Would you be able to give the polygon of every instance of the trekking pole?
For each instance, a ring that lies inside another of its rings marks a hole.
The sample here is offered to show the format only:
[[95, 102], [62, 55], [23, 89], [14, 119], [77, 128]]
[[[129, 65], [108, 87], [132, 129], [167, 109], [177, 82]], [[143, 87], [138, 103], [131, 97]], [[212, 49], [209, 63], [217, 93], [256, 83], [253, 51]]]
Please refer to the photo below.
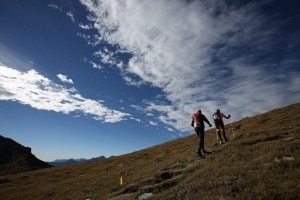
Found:
[[[235, 138], [235, 133], [233, 127], [233, 123], [231, 123], [231, 125], [232, 137]], [[231, 117], [230, 114], [229, 117]]]
[[234, 133], [232, 122], [231, 124], [232, 136], [234, 139], [235, 137], [235, 131]]

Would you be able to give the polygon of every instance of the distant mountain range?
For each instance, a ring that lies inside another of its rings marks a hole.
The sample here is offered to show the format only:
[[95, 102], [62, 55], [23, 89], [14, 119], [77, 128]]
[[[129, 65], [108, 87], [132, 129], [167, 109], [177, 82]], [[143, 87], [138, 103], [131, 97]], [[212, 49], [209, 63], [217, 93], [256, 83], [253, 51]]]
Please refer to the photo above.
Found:
[[73, 164], [80, 163], [89, 162], [91, 161], [102, 160], [106, 158], [105, 156], [99, 156], [101, 157], [97, 157], [89, 159], [79, 158], [81, 159], [72, 159], [74, 158], [68, 159], [57, 159], [51, 162], [49, 162], [47, 163], [53, 166], [61, 166]]
[[31, 152], [31, 148], [22, 146], [22, 145], [9, 138], [4, 137], [0, 135], [0, 175], [13, 174], [21, 172], [30, 171], [45, 168], [51, 167], [52, 166], [47, 163], [42, 161], [35, 157]]

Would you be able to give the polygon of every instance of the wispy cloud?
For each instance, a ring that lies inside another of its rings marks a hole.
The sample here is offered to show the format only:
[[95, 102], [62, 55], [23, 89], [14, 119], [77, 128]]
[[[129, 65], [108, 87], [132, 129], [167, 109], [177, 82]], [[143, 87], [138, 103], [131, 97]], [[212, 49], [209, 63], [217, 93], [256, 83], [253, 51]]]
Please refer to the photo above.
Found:
[[73, 84], [73, 80], [72, 79], [68, 79], [68, 77], [67, 76], [62, 74], [58, 74], [57, 76], [62, 82], [66, 83]]
[[48, 4], [48, 6], [52, 8], [61, 12], [62, 12], [62, 8], [55, 4]]
[[[41, 75], [36, 70], [31, 70], [24, 72], [19, 71], [0, 64], [0, 100], [15, 101], [25, 104], [37, 109], [59, 112], [66, 114], [74, 113], [76, 117], [79, 113], [90, 116], [96, 120], [99, 120], [104, 122], [113, 123], [124, 120], [130, 116], [129, 114], [108, 108], [102, 104], [105, 102], [85, 98], [81, 96], [75, 88], [67, 88], [61, 85], [55, 83], [49, 79]], [[67, 76], [61, 75], [59, 77], [68, 82], [71, 80], [66, 77]]]
[[[159, 118], [162, 122], [179, 130], [186, 131], [190, 130], [189, 123], [192, 112], [198, 108], [202, 109], [210, 118], [215, 109], [219, 108], [232, 115], [234, 119], [252, 115], [295, 102], [300, 101], [300, 87], [295, 85], [299, 83], [300, 75], [298, 68], [299, 59], [285, 54], [281, 54], [281, 61], [295, 59], [297, 64], [282, 65], [275, 57], [277, 50], [291, 48], [291, 44], [300, 44], [284, 34], [283, 22], [262, 13], [262, 5], [273, 2], [271, 1], [251, 2], [247, 4], [228, 4], [223, 1], [188, 1], [176, 0], [172, 1], [164, 0], [145, 1], [135, 0], [113, 1], [104, 1], [80, 0], [90, 12], [89, 19], [93, 22], [99, 33], [97, 42], [102, 41], [118, 47], [132, 56], [120, 69], [126, 80], [130, 82], [128, 74], [136, 76], [144, 83], [150, 84], [161, 89], [170, 104], [149, 103], [146, 110], [150, 112], [159, 112]], [[103, 57], [104, 60], [117, 62], [118, 56]]]
[[73, 23], [75, 23], [75, 19], [74, 15], [72, 11], [70, 11], [65, 14], [70, 18]]
[[91, 35], [93, 36], [87, 34], [81, 33], [77, 33], [77, 36], [83, 38], [89, 45], [94, 46], [98, 45], [100, 43], [100, 39], [99, 36], [95, 35]]
[[88, 62], [93, 66], [91, 67], [98, 69], [102, 69], [102, 66], [101, 65], [96, 63], [92, 61]]
[[110, 52], [107, 48], [102, 49], [104, 50], [100, 50], [94, 53], [95, 56], [99, 57], [102, 63], [112, 65], [116, 64], [115, 57], [114, 59], [114, 54], [111, 50]]
[[80, 22], [79, 27], [85, 30], [89, 30], [93, 28], [93, 26], [89, 24], [88, 26], [87, 24], [85, 25], [81, 23]]
[[149, 121], [149, 124], [153, 126], [157, 126], [157, 123], [153, 122], [154, 121]]

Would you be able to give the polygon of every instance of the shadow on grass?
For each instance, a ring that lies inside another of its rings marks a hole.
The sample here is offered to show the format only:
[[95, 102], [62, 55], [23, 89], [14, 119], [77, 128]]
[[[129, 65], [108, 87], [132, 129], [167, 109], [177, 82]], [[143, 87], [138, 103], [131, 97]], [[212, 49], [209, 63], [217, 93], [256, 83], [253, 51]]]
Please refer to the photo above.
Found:
[[241, 147], [254, 145], [259, 143], [271, 141], [275, 141], [284, 138], [281, 136], [277, 135], [275, 136], [267, 137], [267, 138], [255, 140], [247, 142], [245, 142], [241, 143], [238, 147]]

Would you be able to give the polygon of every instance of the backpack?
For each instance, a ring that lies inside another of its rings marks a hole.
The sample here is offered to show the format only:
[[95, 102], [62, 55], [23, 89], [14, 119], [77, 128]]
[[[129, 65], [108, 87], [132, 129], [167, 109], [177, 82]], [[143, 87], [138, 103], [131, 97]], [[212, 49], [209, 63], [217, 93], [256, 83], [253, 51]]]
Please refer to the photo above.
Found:
[[220, 113], [219, 115], [216, 111], [213, 115], [213, 117], [214, 121], [221, 120], [221, 118]]
[[199, 119], [201, 115], [202, 114], [197, 113], [196, 112], [193, 116], [191, 124], [192, 127], [196, 128], [197, 127], [201, 127], [201, 122], [200, 124]]

